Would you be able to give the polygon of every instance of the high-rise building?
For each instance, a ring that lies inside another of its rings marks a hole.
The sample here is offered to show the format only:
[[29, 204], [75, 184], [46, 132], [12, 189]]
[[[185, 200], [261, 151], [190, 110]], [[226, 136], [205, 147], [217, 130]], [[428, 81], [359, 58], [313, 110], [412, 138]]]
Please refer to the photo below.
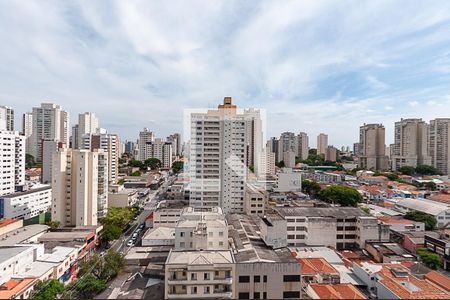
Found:
[[450, 174], [450, 118], [438, 118], [430, 121], [429, 134], [429, 149], [431, 158], [431, 162], [434, 167], [438, 169], [441, 173], [446, 174]]
[[78, 139], [79, 131], [79, 125], [77, 124], [73, 126], [72, 127], [72, 131], [70, 139], [70, 147], [73, 149], [80, 149], [80, 143]]
[[308, 135], [304, 132], [300, 132], [295, 138], [295, 150], [296, 156], [302, 160], [306, 160], [308, 158], [309, 152], [309, 142]]
[[388, 159], [385, 153], [385, 127], [381, 124], [364, 124], [360, 128], [359, 159], [359, 167], [364, 169], [383, 170], [388, 168]]
[[317, 137], [317, 155], [326, 155], [326, 150], [328, 146], [328, 135], [324, 134], [325, 133], [320, 133]]
[[181, 156], [182, 152], [182, 144], [181, 135], [178, 133], [174, 133], [167, 138], [167, 141], [172, 143], [173, 156]]
[[217, 110], [209, 110], [205, 113], [191, 113], [191, 134], [189, 154], [190, 195], [190, 205], [196, 207], [211, 207], [218, 206], [222, 208], [225, 213], [244, 211], [244, 198], [247, 170], [246, 162], [247, 134], [246, 122], [248, 119], [245, 114], [237, 111], [237, 106], [233, 105], [231, 97], [225, 97], [223, 104], [219, 105]]
[[326, 149], [325, 160], [329, 161], [336, 162], [338, 155], [338, 149], [333, 146], [328, 146]]
[[14, 131], [0, 130], [0, 196], [13, 193], [17, 191], [21, 191], [25, 183], [25, 137]]
[[13, 131], [14, 131], [14, 109], [8, 106], [0, 106], [0, 130]]
[[157, 138], [152, 142], [147, 142], [144, 149], [144, 157], [143, 155], [144, 160], [151, 158], [156, 158], [161, 161], [161, 167], [167, 169], [171, 168], [173, 159], [173, 142], [164, 142], [161, 138]]
[[23, 114], [22, 121], [22, 133], [25, 137], [26, 147], [26, 154], [31, 154], [31, 147], [32, 143], [31, 139], [33, 126], [33, 114], [28, 112]]
[[260, 166], [261, 170], [259, 176], [271, 176], [275, 175], [275, 153], [268, 150], [270, 150], [270, 149], [266, 147], [263, 151], [263, 152], [260, 158]]
[[291, 132], [283, 132], [280, 137], [279, 141], [282, 155], [284, 158], [284, 153], [287, 152], [296, 152], [295, 149], [295, 134]]
[[99, 152], [104, 150], [88, 151], [90, 150], [75, 150], [65, 148], [53, 153], [52, 190], [52, 220], [59, 221], [62, 226], [90, 226], [97, 225], [98, 197]]
[[93, 134], [88, 133], [83, 135], [80, 144], [80, 149], [85, 149], [93, 151], [96, 149], [102, 149], [107, 153], [108, 169], [108, 179], [109, 183], [116, 183], [118, 178], [119, 160], [119, 152], [120, 140], [117, 134], [108, 134], [106, 129], [98, 129], [97, 133]]
[[42, 140], [52, 140], [63, 143], [64, 145], [68, 145], [69, 139], [69, 117], [67, 112], [65, 111], [58, 105], [50, 103], [42, 103], [40, 107], [34, 107], [32, 113], [33, 129], [32, 127], [31, 143], [30, 150], [36, 161], [41, 162], [42, 160]]
[[391, 158], [392, 162], [392, 169], [397, 170], [404, 166], [410, 166], [415, 167], [422, 164], [431, 165], [431, 158], [428, 152], [428, 126], [426, 122], [422, 121], [422, 119], [400, 119], [402, 120], [395, 123], [394, 138], [393, 148], [390, 150], [392, 154]]
[[258, 175], [262, 175], [259, 164], [263, 150], [263, 135], [261, 115], [260, 110], [252, 108], [244, 110], [244, 114], [247, 119], [245, 123], [246, 127], [247, 147], [246, 151], [247, 157], [246, 165], [249, 167], [253, 167], [254, 172]]
[[271, 152], [275, 154], [275, 159], [276, 163], [280, 162], [283, 158], [282, 157], [282, 151], [280, 154], [281, 149], [280, 142], [276, 137], [272, 137], [268, 142], [266, 146], [266, 147], [270, 153]]
[[155, 138], [155, 137], [154, 133], [147, 128], [144, 128], [139, 134], [138, 150], [139, 152], [139, 160], [144, 161], [145, 159], [145, 148], [147, 143], [149, 142], [153, 142]]
[[295, 166], [295, 153], [292, 151], [287, 151], [283, 153], [283, 158], [284, 166], [287, 168], [294, 168]]
[[94, 113], [90, 112], [86, 112], [78, 115], [78, 124], [76, 139], [74, 137], [72, 141], [76, 141], [74, 146], [73, 144], [72, 146], [75, 150], [82, 146], [81, 145], [82, 139], [85, 134], [92, 134], [96, 133], [99, 127], [99, 123], [97, 118]]
[[131, 141], [126, 141], [125, 144], [125, 153], [132, 155], [133, 155], [135, 146], [135, 143]]
[[42, 154], [42, 174], [41, 179], [42, 183], [46, 184], [47, 183], [51, 183], [52, 177], [52, 173], [53, 153], [57, 151], [58, 151], [58, 149], [62, 147], [62, 144], [57, 142], [53, 140], [45, 140], [41, 143], [43, 144], [42, 149], [43, 147]]

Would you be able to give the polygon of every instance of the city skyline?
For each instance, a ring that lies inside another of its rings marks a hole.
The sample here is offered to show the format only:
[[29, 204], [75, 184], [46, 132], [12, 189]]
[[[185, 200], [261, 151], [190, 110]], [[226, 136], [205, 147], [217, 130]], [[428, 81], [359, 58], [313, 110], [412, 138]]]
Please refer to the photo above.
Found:
[[[334, 3], [316, 1], [307, 3], [296, 1], [281, 6], [263, 1], [257, 6], [239, 3], [178, 3], [183, 9], [172, 11], [169, 5], [118, 2], [106, 8], [97, 3], [80, 3], [30, 2], [25, 5], [20, 2], [1, 2], [0, 37], [5, 45], [0, 49], [2, 104], [15, 107], [16, 125], [21, 124], [21, 115], [42, 102], [54, 102], [70, 113], [72, 126], [80, 112], [94, 112], [99, 118], [100, 126], [120, 135], [124, 139], [135, 140], [144, 125], [162, 137], [182, 130], [183, 109], [211, 108], [225, 96], [231, 96], [239, 107], [259, 107], [267, 110], [267, 137], [277, 136], [286, 131], [297, 133], [304, 130], [312, 138], [311, 147], [315, 147], [315, 136], [321, 132], [329, 135], [329, 145], [350, 146], [358, 140], [358, 128], [364, 123], [382, 123], [386, 129], [386, 145], [393, 143], [394, 123], [402, 118], [421, 118], [425, 121], [446, 116], [444, 108], [450, 104], [449, 83], [450, 62], [448, 49], [450, 36], [450, 2], [436, 1], [431, 4], [419, 2], [406, 8], [399, 2], [360, 3], [353, 1]], [[351, 4], [355, 7], [354, 14], [347, 10]]]

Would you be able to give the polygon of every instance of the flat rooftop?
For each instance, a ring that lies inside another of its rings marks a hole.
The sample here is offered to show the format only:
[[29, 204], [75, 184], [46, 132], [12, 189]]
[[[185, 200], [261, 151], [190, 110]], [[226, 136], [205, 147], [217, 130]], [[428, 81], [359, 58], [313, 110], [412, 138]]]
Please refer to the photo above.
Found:
[[11, 246], [21, 243], [31, 238], [40, 234], [48, 231], [49, 226], [40, 224], [35, 224], [26, 226], [20, 228], [9, 232], [0, 236], [0, 247]]
[[292, 216], [315, 217], [323, 217], [346, 218], [362, 216], [368, 216], [358, 208], [352, 207], [277, 207], [273, 209], [278, 211], [282, 216]]
[[13, 198], [26, 195], [37, 193], [44, 191], [51, 190], [51, 186], [49, 185], [47, 185], [45, 186], [33, 189], [28, 190], [23, 192], [18, 192], [2, 196], [2, 198]]
[[229, 238], [233, 239], [235, 259], [237, 263], [256, 262], [274, 262], [297, 263], [297, 260], [295, 259], [287, 248], [274, 249], [266, 245], [260, 236], [260, 233], [258, 225], [261, 219], [256, 216], [251, 216], [235, 214], [226, 216], [229, 226]]
[[204, 251], [195, 250], [193, 251], [174, 251], [172, 250], [167, 258], [166, 265], [186, 265], [184, 264], [195, 266], [205, 265], [224, 264], [230, 264], [234, 263], [233, 256], [231, 250], [227, 250], [217, 251], [218, 250]]

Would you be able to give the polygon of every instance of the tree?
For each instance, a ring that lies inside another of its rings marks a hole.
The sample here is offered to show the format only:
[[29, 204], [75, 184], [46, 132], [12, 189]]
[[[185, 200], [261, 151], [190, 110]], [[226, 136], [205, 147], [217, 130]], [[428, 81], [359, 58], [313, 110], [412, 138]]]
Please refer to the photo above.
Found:
[[139, 160], [131, 160], [128, 162], [128, 166], [133, 167], [137, 167], [141, 169], [142, 170], [146, 169], [145, 168], [145, 166], [143, 162]]
[[122, 232], [121, 228], [116, 225], [112, 224], [106, 224], [103, 229], [101, 237], [101, 240], [106, 243], [117, 239], [121, 237]]
[[415, 168], [415, 172], [418, 174], [423, 175], [438, 175], [442, 174], [434, 167], [429, 165], [419, 165]]
[[302, 181], [302, 191], [312, 196], [316, 195], [321, 189], [320, 184], [316, 182], [311, 180], [306, 179]]
[[25, 158], [26, 168], [31, 168], [35, 166], [36, 164], [34, 156], [30, 155], [31, 154], [26, 154]]
[[60, 226], [60, 222], [58, 221], [51, 221], [47, 223], [47, 227], [48, 225], [52, 231], [58, 229]]
[[80, 279], [78, 283], [77, 282], [76, 290], [79, 296], [78, 298], [85, 299], [92, 299], [98, 294], [104, 290], [105, 290], [107, 286], [105, 280], [101, 279], [98, 278], [91, 274], [87, 274], [87, 275]]
[[98, 254], [94, 254], [86, 260], [84, 260], [79, 264], [78, 277], [81, 277], [89, 273], [91, 273], [94, 275], [98, 278], [100, 278], [104, 268], [104, 259], [99, 255]]
[[437, 186], [434, 182], [430, 181], [431, 182], [427, 182], [425, 185], [425, 186], [428, 190], [433, 191], [437, 190]]
[[124, 260], [123, 255], [111, 249], [106, 253], [106, 254], [103, 259], [104, 259], [104, 266], [103, 271], [101, 275], [101, 278], [107, 281], [117, 276], [118, 273], [123, 269], [124, 265]]
[[405, 175], [413, 175], [416, 171], [416, 169], [414, 167], [410, 166], [403, 166], [398, 169], [399, 172]]
[[182, 161], [174, 161], [172, 165], [172, 169], [173, 173], [177, 173], [181, 171], [182, 169], [183, 171], [184, 166], [184, 162]]
[[277, 163], [276, 164], [277, 167], [281, 168], [285, 167], [285, 164], [283, 160]]
[[429, 251], [425, 248], [418, 248], [416, 251], [417, 253], [420, 257], [423, 263], [429, 267], [434, 270], [437, 270], [441, 265], [441, 259], [439, 255], [435, 253], [433, 253]]
[[57, 299], [58, 295], [62, 294], [64, 290], [64, 285], [57, 280], [56, 279], [52, 279], [50, 280], [42, 281], [36, 284], [35, 289], [37, 293], [33, 295], [32, 299], [41, 300], [49, 300]]
[[387, 173], [389, 174], [385, 174], [385, 175], [389, 180], [394, 181], [398, 180], [399, 178], [398, 174], [394, 173]]
[[404, 218], [409, 220], [413, 220], [419, 222], [423, 222], [425, 225], [425, 229], [428, 230], [434, 230], [436, 227], [437, 222], [435, 218], [434, 217], [423, 212], [415, 211], [410, 211], [412, 212], [407, 212]]
[[367, 214], [368, 215], [370, 215], [370, 209], [367, 207], [361, 207], [361, 210]]
[[151, 170], [155, 170], [161, 168], [161, 161], [159, 159], [155, 158], [149, 158], [145, 160], [144, 163], [145, 166], [150, 168]]
[[138, 176], [136, 177], [141, 176], [141, 172], [140, 171], [134, 171], [136, 172], [132, 172], [131, 175], [132, 176]]
[[360, 193], [356, 190], [350, 187], [334, 185], [322, 190], [318, 193], [318, 196], [321, 200], [332, 203], [339, 204], [342, 206], [351, 206], [356, 207], [358, 203], [362, 202], [363, 199]]
[[123, 231], [133, 219], [135, 212], [136, 211], [131, 208], [127, 207], [123, 208], [115, 207], [113, 207], [108, 209], [107, 215], [99, 221], [105, 226], [108, 225], [114, 225], [118, 227]]

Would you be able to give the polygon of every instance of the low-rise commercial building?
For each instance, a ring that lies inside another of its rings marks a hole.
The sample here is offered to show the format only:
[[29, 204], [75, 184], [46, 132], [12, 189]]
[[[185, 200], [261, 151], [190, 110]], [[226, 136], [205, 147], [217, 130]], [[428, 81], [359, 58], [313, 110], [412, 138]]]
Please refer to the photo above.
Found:
[[133, 189], [121, 189], [116, 192], [111, 193], [111, 191], [108, 195], [108, 208], [115, 207], [130, 207], [135, 206], [139, 199], [139, 194], [137, 190]]
[[52, 197], [52, 188], [48, 185], [44, 185], [24, 192], [19, 192], [2, 196], [0, 196], [0, 218], [6, 218], [29, 219], [48, 211], [51, 205]]
[[442, 259], [443, 263], [443, 268], [450, 272], [450, 230], [446, 230], [440, 233], [438, 232], [426, 232], [424, 242], [424, 247], [431, 251], [440, 255]]
[[423, 199], [400, 198], [395, 200], [395, 208], [400, 211], [404, 213], [411, 211], [417, 211], [422, 212], [428, 214], [432, 216], [436, 219], [437, 223], [437, 227], [441, 227], [447, 224], [450, 220], [450, 205], [442, 203]]
[[263, 216], [265, 212], [265, 208], [267, 200], [267, 194], [263, 191], [252, 185], [248, 184], [247, 183], [244, 198], [244, 210], [247, 215], [256, 215]]
[[147, 231], [145, 235], [142, 239], [142, 245], [143, 247], [152, 246], [174, 246], [175, 244], [175, 228], [167, 227], [159, 227], [155, 228], [152, 228]]
[[174, 228], [179, 220], [182, 213], [185, 208], [189, 206], [189, 201], [181, 200], [165, 200], [158, 202], [157, 206], [153, 214], [153, 227], [156, 228], [161, 226], [166, 227], [170, 227]]
[[273, 189], [278, 192], [300, 192], [301, 188], [302, 176], [300, 172], [294, 172], [292, 169], [288, 168], [283, 168], [277, 175], [277, 180], [276, 187]]
[[330, 246], [338, 249], [365, 248], [365, 241], [389, 241], [389, 226], [380, 224], [376, 218], [367, 215], [358, 208], [344, 207], [323, 208], [283, 207], [276, 207], [275, 210], [287, 220], [287, 242], [289, 246]]

